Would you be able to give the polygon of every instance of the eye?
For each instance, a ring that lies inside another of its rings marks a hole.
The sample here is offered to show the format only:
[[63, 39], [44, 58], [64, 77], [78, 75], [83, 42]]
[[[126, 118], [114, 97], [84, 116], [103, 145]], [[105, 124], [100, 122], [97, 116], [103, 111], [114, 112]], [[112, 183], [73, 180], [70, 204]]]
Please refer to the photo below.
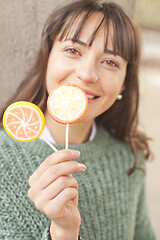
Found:
[[67, 48], [65, 51], [73, 55], [80, 55], [80, 52], [74, 48]]
[[103, 63], [108, 65], [112, 67], [117, 67], [118, 68], [119, 67], [117, 63], [115, 61], [111, 60], [104, 60]]

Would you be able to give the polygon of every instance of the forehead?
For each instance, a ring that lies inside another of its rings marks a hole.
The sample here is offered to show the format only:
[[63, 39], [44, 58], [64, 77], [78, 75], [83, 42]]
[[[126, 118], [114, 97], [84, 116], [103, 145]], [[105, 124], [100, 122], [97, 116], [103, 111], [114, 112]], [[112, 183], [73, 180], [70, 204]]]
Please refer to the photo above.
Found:
[[103, 44], [104, 50], [107, 46], [107, 48], [112, 49], [113, 34], [113, 30], [111, 22], [106, 27], [103, 14], [98, 12], [96, 12], [86, 17], [85, 13], [83, 13], [76, 18], [75, 19], [75, 20], [71, 22], [72, 18], [70, 16], [67, 21], [62, 30], [60, 34], [60, 40], [65, 40], [69, 39], [73, 41], [81, 40], [83, 42], [90, 46], [95, 42], [99, 42], [99, 44]]

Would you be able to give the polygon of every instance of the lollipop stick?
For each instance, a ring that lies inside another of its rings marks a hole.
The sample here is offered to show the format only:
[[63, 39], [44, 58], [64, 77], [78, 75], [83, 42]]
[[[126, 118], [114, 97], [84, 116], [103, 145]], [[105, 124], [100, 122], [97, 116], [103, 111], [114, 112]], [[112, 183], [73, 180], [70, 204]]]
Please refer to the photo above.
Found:
[[65, 149], [68, 149], [68, 143], [69, 129], [69, 124], [66, 124], [66, 128], [65, 139]]
[[41, 138], [53, 149], [56, 153], [58, 151], [50, 142], [41, 135]]

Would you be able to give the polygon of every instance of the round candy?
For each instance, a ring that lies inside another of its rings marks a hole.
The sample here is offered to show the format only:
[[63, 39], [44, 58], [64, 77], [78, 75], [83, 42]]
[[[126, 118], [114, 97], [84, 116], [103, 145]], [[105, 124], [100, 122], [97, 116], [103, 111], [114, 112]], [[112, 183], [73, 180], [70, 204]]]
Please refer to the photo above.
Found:
[[87, 110], [88, 106], [88, 99], [84, 91], [79, 87], [75, 85], [71, 84], [66, 84], [68, 85], [62, 85], [52, 91], [48, 98], [48, 102], [47, 105], [49, 113], [54, 120], [60, 123], [65, 124], [69, 124], [74, 123], [80, 120], [85, 114]]
[[20, 101], [12, 104], [5, 110], [3, 117], [3, 124], [4, 128], [10, 137], [11, 136], [13, 139], [24, 142], [28, 142], [32, 141], [36, 139], [40, 136], [44, 129], [45, 123], [45, 119], [43, 114], [39, 107], [32, 103], [24, 101]]

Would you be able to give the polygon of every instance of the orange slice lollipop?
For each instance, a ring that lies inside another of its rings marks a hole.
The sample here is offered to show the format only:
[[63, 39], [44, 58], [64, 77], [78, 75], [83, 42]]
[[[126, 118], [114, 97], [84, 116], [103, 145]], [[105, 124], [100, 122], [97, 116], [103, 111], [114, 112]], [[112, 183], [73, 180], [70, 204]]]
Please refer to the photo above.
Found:
[[63, 124], [69, 124], [74, 123], [80, 120], [85, 114], [87, 110], [88, 106], [88, 99], [85, 93], [81, 88], [77, 86], [72, 84], [67, 84], [69, 85], [62, 85], [52, 91], [48, 98], [48, 102], [47, 104], [48, 110], [52, 118], [56, 121]]
[[19, 101], [12, 104], [6, 109], [4, 114], [3, 117], [3, 124], [4, 128], [8, 134], [10, 136], [14, 139], [19, 141], [26, 142], [32, 141], [36, 139], [40, 136], [44, 129], [45, 123], [45, 119], [43, 114], [39, 107], [32, 103], [23, 101]]

